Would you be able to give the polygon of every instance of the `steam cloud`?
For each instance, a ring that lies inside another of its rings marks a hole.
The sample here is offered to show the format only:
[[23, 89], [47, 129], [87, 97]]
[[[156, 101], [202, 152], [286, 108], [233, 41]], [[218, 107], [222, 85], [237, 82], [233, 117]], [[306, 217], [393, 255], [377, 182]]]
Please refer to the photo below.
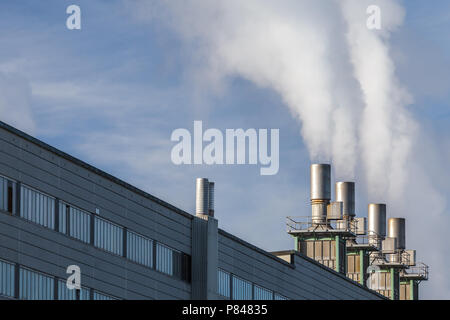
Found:
[[[199, 64], [204, 66], [203, 76], [214, 83], [225, 77], [239, 76], [278, 92], [301, 126], [301, 134], [308, 148], [312, 161], [332, 161], [337, 179], [348, 179], [363, 182], [370, 202], [387, 202], [389, 216], [407, 216], [408, 246], [419, 250], [418, 255], [432, 266], [431, 281], [434, 290], [427, 297], [449, 294], [449, 282], [440, 278], [446, 269], [442, 256], [446, 249], [437, 236], [422, 241], [412, 235], [445, 233], [438, 228], [444, 218], [442, 214], [446, 205], [444, 196], [430, 183], [430, 174], [421, 160], [413, 155], [418, 139], [425, 134], [406, 108], [413, 99], [396, 77], [394, 63], [390, 56], [389, 40], [391, 33], [402, 24], [405, 13], [399, 2], [390, 0], [378, 1], [347, 0], [333, 1], [267, 1], [261, 0], [233, 1], [211, 1], [190, 0], [186, 1], [161, 1], [149, 7], [142, 1], [139, 12], [144, 19], [153, 12], [151, 19], [160, 19], [175, 29], [194, 50]], [[373, 3], [381, 7], [382, 30], [370, 30], [366, 27], [367, 7]]]

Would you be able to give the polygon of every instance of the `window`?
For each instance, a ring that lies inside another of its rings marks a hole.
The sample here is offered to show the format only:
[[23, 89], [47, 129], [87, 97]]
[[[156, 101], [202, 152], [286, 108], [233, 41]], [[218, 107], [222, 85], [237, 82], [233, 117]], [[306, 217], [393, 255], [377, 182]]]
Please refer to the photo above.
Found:
[[12, 214], [16, 212], [16, 183], [5, 178], [0, 176], [0, 209], [8, 212]]
[[[90, 227], [91, 215], [87, 212], [69, 205], [63, 202], [59, 202], [59, 231], [84, 242], [90, 243]], [[69, 230], [69, 232], [66, 231]]]
[[233, 300], [251, 300], [252, 298], [252, 283], [235, 276], [233, 276], [232, 279], [233, 293], [233, 297], [232, 295]]
[[35, 300], [54, 300], [54, 279], [41, 273], [35, 272], [24, 268], [20, 268], [20, 299]]
[[184, 253], [181, 253], [181, 279], [182, 281], [191, 282], [191, 256]]
[[254, 288], [254, 300], [273, 300], [273, 293], [272, 291], [257, 285], [255, 285]]
[[230, 273], [224, 271], [220, 269], [218, 269], [218, 293], [222, 296], [228, 298], [230, 298]]
[[157, 242], [156, 247], [156, 270], [165, 273], [169, 275], [173, 275], [173, 250], [168, 247], [163, 245]]
[[153, 241], [138, 234], [131, 231], [127, 231], [127, 258], [133, 261], [149, 267], [151, 268], [153, 265]]
[[15, 266], [12, 264], [0, 260], [0, 295], [12, 297], [14, 297], [14, 276]]
[[288, 298], [280, 294], [276, 293], [274, 295], [274, 300], [289, 300]]
[[21, 197], [20, 216], [26, 219], [44, 226], [49, 228], [54, 229], [54, 221], [55, 203], [55, 199], [42, 193], [24, 186], [22, 184], [21, 189]]
[[88, 300], [90, 299], [89, 290], [88, 288], [83, 287], [82, 286], [80, 290], [75, 289], [71, 289], [67, 288], [66, 281], [67, 280], [60, 280], [62, 279], [58, 280], [58, 300]]
[[101, 218], [95, 216], [95, 238], [94, 245], [97, 247], [113, 253], [118, 255], [122, 255], [123, 249], [123, 229], [119, 226]]
[[99, 291], [94, 291], [93, 296], [93, 300], [118, 300], [118, 298], [98, 292]]

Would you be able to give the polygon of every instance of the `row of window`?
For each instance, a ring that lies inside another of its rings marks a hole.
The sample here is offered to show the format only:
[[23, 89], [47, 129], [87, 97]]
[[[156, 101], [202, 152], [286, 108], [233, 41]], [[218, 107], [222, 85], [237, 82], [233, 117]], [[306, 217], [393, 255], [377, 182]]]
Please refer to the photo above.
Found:
[[218, 269], [218, 276], [217, 274], [218, 284], [217, 288], [218, 290], [218, 294], [226, 298], [234, 300], [288, 300], [288, 298], [282, 295], [277, 293], [232, 274], [221, 269]]
[[[68, 288], [65, 280], [52, 277], [43, 273], [39, 272], [1, 260], [0, 261], [0, 295], [13, 298], [17, 298], [25, 300], [92, 300], [117, 300], [117, 298], [86, 287], [82, 287], [78, 290]], [[18, 267], [18, 279], [16, 272]], [[18, 287], [18, 292], [15, 291]]]
[[[25, 185], [0, 177], [0, 209], [14, 214], [18, 211], [20, 217], [57, 231], [111, 253], [125, 257], [135, 262], [185, 281], [190, 281], [190, 256], [145, 237], [98, 216], [75, 207], [63, 201], [50, 196]], [[18, 195], [20, 202], [16, 201]]]

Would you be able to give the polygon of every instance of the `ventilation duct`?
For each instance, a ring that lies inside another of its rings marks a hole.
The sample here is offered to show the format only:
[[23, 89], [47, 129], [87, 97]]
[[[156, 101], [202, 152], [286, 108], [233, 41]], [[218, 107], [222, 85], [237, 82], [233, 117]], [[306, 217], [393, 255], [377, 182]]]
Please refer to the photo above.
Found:
[[207, 178], [197, 178], [196, 181], [196, 215], [200, 215], [205, 216], [209, 215], [209, 182]]
[[330, 180], [331, 172], [331, 166], [328, 164], [312, 164], [310, 169], [311, 173], [311, 194], [312, 216], [312, 222], [316, 224], [320, 224], [326, 222], [327, 212], [327, 205], [329, 204], [331, 197], [331, 184]]
[[372, 203], [368, 205], [368, 233], [369, 243], [374, 244], [378, 249], [380, 246], [380, 242], [385, 238], [386, 234], [386, 204], [376, 204]]
[[388, 221], [388, 237], [395, 238], [397, 239], [396, 243], [397, 245], [396, 249], [400, 249], [404, 250], [406, 248], [405, 245], [405, 219], [403, 218], [390, 218]]
[[335, 182], [336, 201], [343, 203], [343, 217], [355, 217], [355, 182]]
[[214, 191], [215, 183], [213, 182], [209, 182], [209, 189], [208, 198], [209, 212], [209, 216], [214, 217]]

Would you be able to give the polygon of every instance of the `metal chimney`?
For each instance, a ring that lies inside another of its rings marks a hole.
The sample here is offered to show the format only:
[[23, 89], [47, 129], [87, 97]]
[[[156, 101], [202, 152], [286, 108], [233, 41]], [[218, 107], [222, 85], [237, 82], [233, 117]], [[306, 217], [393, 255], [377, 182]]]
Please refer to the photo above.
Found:
[[311, 194], [312, 216], [312, 223], [321, 223], [325, 222], [327, 214], [327, 206], [331, 198], [331, 184], [330, 180], [331, 172], [331, 166], [328, 164], [312, 164], [310, 169], [311, 173]]
[[343, 217], [355, 217], [355, 182], [335, 182], [336, 201], [343, 203]]
[[397, 239], [397, 245], [396, 249], [403, 249], [403, 251], [406, 247], [405, 244], [405, 219], [403, 218], [390, 218], [388, 221], [388, 237], [395, 238]]
[[209, 216], [214, 217], [214, 191], [215, 183], [213, 182], [209, 182], [209, 189], [208, 200], [209, 212]]
[[368, 205], [368, 231], [369, 243], [373, 244], [380, 249], [381, 240], [385, 238], [386, 234], [386, 204], [376, 204], [372, 203]]
[[196, 181], [196, 215], [200, 215], [205, 216], [209, 215], [209, 182], [207, 178], [197, 178]]

